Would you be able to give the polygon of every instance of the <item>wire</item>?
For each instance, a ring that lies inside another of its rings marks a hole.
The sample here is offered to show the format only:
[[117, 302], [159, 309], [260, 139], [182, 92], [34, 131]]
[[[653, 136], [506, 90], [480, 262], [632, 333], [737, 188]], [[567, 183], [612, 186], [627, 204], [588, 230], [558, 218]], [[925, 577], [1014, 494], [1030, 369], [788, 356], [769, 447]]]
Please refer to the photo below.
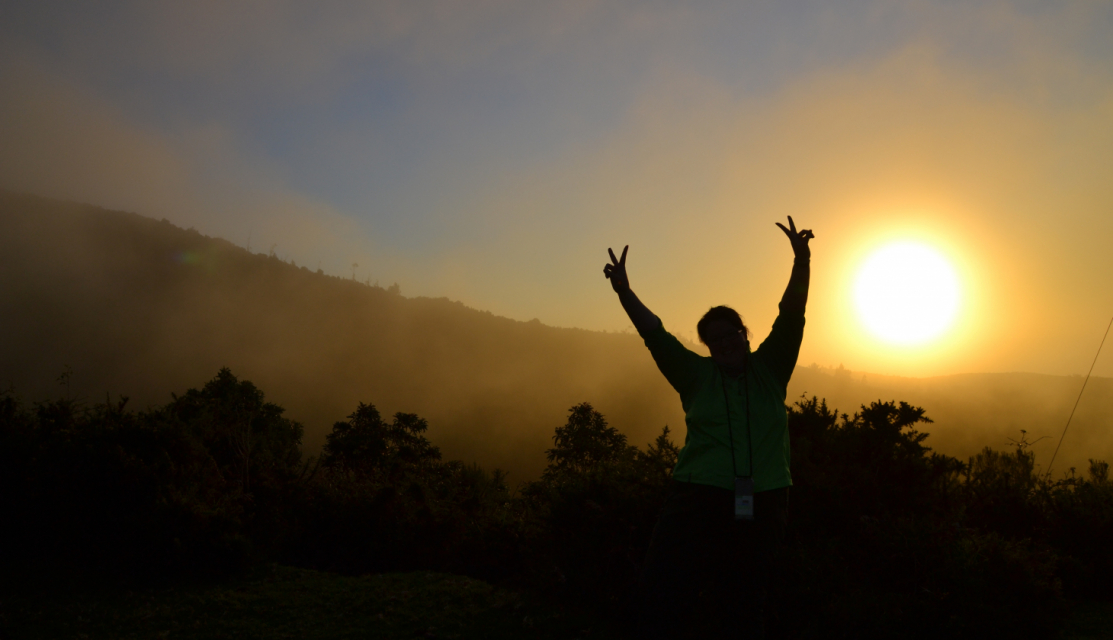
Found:
[[1081, 398], [1082, 394], [1091, 375], [1105, 341], [1113, 324], [1113, 319], [1112, 317], [1108, 326], [1089, 370], [1083, 384], [1066, 424], [1062, 435], [1054, 453], [1049, 463], [1047, 472], [1045, 477], [1050, 478], [1051, 469], [1070, 423]]

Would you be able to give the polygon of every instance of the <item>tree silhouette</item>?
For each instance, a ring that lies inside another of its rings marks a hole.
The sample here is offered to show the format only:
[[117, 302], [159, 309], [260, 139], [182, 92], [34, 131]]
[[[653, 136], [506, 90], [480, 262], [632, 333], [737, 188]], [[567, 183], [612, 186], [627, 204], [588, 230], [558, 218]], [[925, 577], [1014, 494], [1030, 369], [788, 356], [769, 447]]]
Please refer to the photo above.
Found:
[[191, 389], [182, 396], [175, 398], [162, 412], [162, 417], [168, 421], [182, 423], [199, 438], [229, 479], [234, 479], [245, 493], [250, 492], [253, 479], [263, 475], [288, 472], [297, 467], [301, 456], [300, 447], [304, 428], [298, 423], [283, 417], [284, 409], [276, 404], [266, 402], [262, 391], [249, 381], [239, 381], [228, 368], [223, 368], [201, 390]]
[[418, 467], [441, 459], [440, 450], [422, 435], [428, 428], [427, 422], [415, 414], [397, 412], [392, 423], [385, 422], [374, 405], [360, 403], [356, 411], [350, 414], [347, 421], [336, 422], [331, 433], [327, 436], [323, 460], [324, 466], [341, 471], [374, 476], [382, 475], [393, 476], [405, 468]]
[[569, 474], [582, 474], [590, 470], [598, 464], [617, 461], [625, 457], [632, 457], [634, 447], [628, 447], [626, 436], [609, 426], [603, 415], [594, 409], [591, 404], [585, 402], [570, 408], [568, 422], [562, 427], [558, 427], [553, 437], [555, 447], [546, 451], [549, 464], [544, 473], [545, 478]]

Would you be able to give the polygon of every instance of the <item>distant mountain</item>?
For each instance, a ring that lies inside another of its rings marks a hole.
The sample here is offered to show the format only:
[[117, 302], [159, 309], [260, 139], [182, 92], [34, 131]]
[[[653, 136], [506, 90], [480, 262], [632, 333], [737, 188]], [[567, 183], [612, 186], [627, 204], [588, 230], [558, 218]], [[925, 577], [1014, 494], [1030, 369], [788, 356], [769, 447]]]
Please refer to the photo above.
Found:
[[[637, 335], [554, 328], [500, 317], [444, 299], [406, 298], [394, 291], [327, 275], [139, 215], [0, 191], [0, 382], [30, 400], [62, 393], [56, 380], [68, 370], [68, 393], [92, 400], [123, 393], [137, 406], [166, 403], [171, 393], [202, 385], [222, 366], [253, 382], [306, 426], [306, 445], [319, 448], [333, 422], [345, 418], [361, 401], [373, 403], [384, 413], [415, 412], [430, 421], [429, 437], [451, 457], [509, 470], [518, 481], [538, 475], [555, 427], [563, 424], [570, 406], [588, 400], [637, 445], [645, 446], [667, 423], [682, 442], [685, 430], [677, 396], [660, 375]], [[967, 455], [987, 444], [999, 447], [1025, 427], [1032, 435], [1058, 435], [1082, 379], [1024, 374], [991, 374], [907, 380], [801, 366], [793, 377], [789, 401], [804, 391], [824, 397], [844, 412], [875, 399], [900, 399], [925, 407], [935, 420], [928, 443], [947, 453]], [[1092, 380], [1068, 437], [1057, 468], [1084, 464], [1086, 456], [1113, 458], [1108, 416], [1113, 415], [1110, 379]]]

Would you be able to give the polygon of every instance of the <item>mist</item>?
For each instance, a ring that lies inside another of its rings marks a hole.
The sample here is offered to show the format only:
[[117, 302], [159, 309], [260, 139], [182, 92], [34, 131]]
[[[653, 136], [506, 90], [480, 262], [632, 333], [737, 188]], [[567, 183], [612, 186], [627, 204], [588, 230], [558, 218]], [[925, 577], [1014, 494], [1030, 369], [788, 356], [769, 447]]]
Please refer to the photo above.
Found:
[[900, 400], [926, 409], [926, 415], [934, 422], [917, 428], [931, 435], [925, 443], [938, 452], [965, 460], [987, 447], [1002, 449], [1014, 447], [1023, 440], [1032, 444], [1036, 464], [1046, 473], [1054, 455], [1054, 463], [1050, 471], [1056, 477], [1069, 474], [1072, 468], [1081, 473], [1088, 468], [1090, 459], [1105, 460], [1113, 458], [1113, 378], [1091, 377], [1083, 390], [1084, 377], [1021, 373], [968, 374], [919, 378], [890, 376], [851, 371], [841, 367], [825, 368], [814, 365], [798, 366], [788, 388], [789, 401], [806, 396], [824, 398], [832, 409], [851, 414], [873, 401]]
[[555, 328], [498, 317], [445, 299], [405, 298], [397, 286], [328, 276], [268, 254], [253, 254], [224, 241], [133, 214], [4, 193], [0, 208], [3, 302], [0, 329], [6, 337], [0, 356], [0, 380], [26, 398], [38, 400], [71, 395], [92, 402], [126, 395], [134, 407], [157, 405], [212, 378], [223, 366], [257, 385], [306, 427], [306, 449], [318, 452], [334, 422], [345, 419], [362, 402], [376, 405], [385, 416], [398, 412], [416, 413], [430, 421], [430, 436], [449, 456], [507, 470], [519, 481], [536, 477], [543, 467], [553, 428], [562, 424], [570, 407], [585, 401], [598, 405], [635, 442], [652, 440], [666, 424], [682, 431], [683, 419], [673, 394], [634, 335]]
[[[636, 445], [645, 446], [667, 425], [680, 443], [686, 433], [680, 403], [635, 333], [553, 328], [540, 322], [512, 320], [447, 299], [409, 298], [398, 284], [331, 276], [268, 253], [253, 253], [223, 240], [135, 214], [5, 192], [0, 199], [0, 281], [6, 292], [0, 310], [0, 381], [30, 401], [73, 396], [90, 403], [126, 395], [132, 407], [156, 406], [206, 382], [224, 367], [256, 385], [306, 427], [306, 450], [317, 453], [333, 423], [344, 419], [362, 402], [373, 404], [385, 415], [414, 412], [430, 421], [429, 437], [450, 457], [510, 471], [513, 481], [533, 480], [541, 473], [553, 432], [573, 405], [588, 401]], [[921, 429], [931, 434], [928, 446], [962, 459], [988, 446], [1003, 447], [1026, 429], [1038, 455], [1037, 462], [1046, 465], [1081, 385], [1081, 378], [1028, 374], [977, 374], [924, 378], [884, 376], [799, 365], [790, 385], [788, 402], [816, 395], [847, 414], [876, 400], [902, 400], [925, 408], [935, 422]], [[1057, 472], [1086, 467], [1088, 458], [1113, 458], [1113, 397], [1109, 379], [1091, 379], [1054, 466]], [[758, 343], [768, 328], [752, 323]]]

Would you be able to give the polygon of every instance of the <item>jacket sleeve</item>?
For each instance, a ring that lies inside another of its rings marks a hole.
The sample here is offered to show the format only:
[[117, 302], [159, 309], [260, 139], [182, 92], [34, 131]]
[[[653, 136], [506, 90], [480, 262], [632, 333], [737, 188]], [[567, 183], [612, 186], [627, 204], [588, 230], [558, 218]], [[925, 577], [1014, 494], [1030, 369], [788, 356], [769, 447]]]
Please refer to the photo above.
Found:
[[697, 354], [684, 347], [680, 341], [664, 329], [663, 324], [658, 323], [658, 326], [642, 335], [645, 343], [659, 369], [671, 385], [683, 397], [698, 383], [699, 365], [702, 358]]
[[808, 259], [795, 261], [789, 283], [779, 306], [780, 312], [769, 335], [759, 347], [757, 352], [778, 381], [786, 387], [798, 359], [805, 321], [804, 314], [807, 298], [810, 276], [810, 264]]

